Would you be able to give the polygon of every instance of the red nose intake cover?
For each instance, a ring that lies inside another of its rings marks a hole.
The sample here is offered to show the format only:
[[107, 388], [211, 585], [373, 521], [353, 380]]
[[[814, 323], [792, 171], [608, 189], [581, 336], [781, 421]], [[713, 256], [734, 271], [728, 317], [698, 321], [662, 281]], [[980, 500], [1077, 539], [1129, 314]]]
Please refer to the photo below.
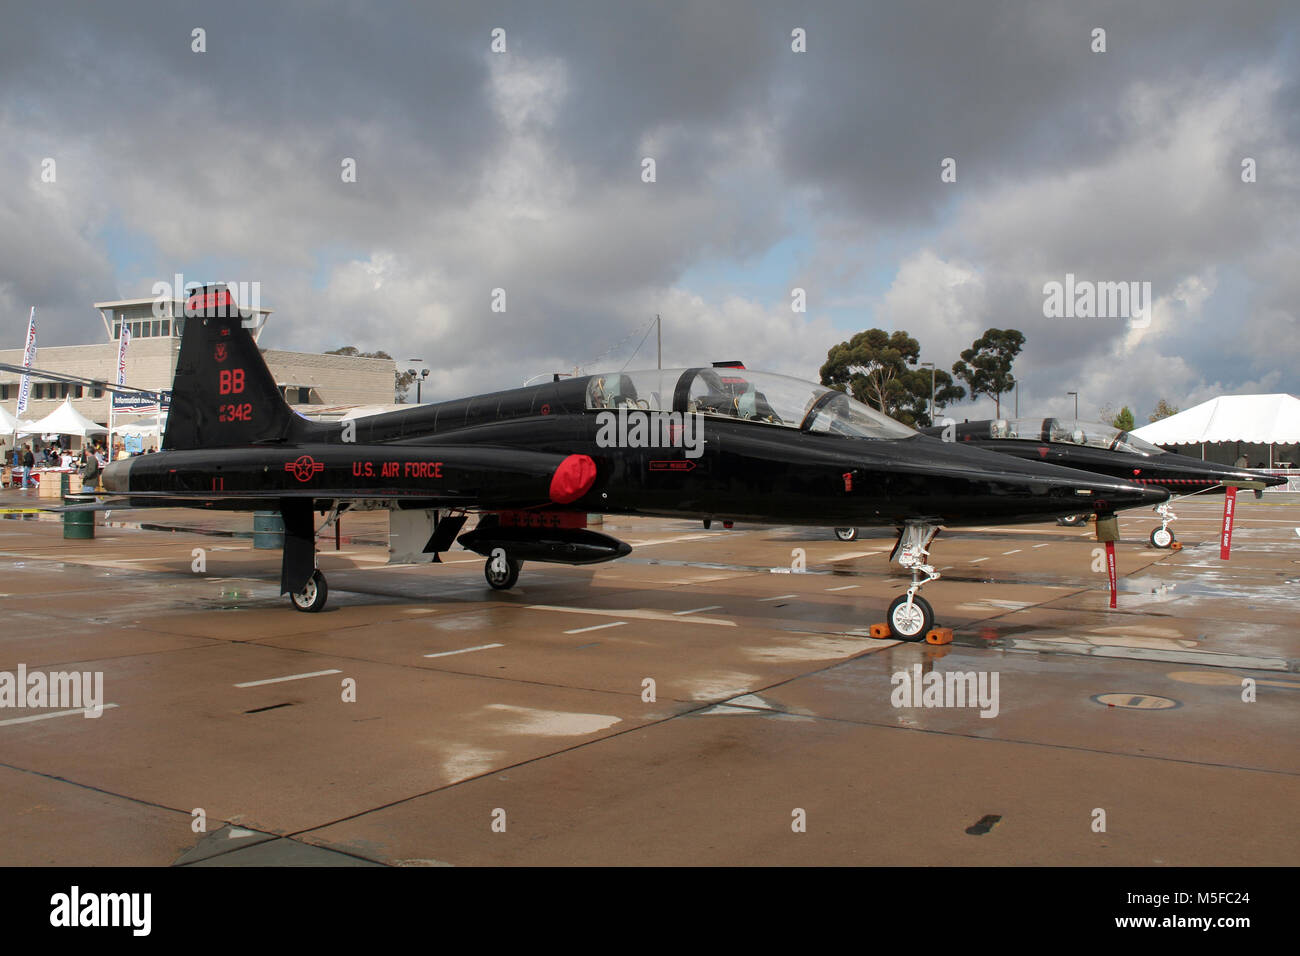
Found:
[[574, 454], [566, 457], [557, 468], [550, 484], [550, 498], [558, 504], [567, 504], [578, 500], [590, 489], [596, 478], [596, 467], [592, 458], [586, 455]]

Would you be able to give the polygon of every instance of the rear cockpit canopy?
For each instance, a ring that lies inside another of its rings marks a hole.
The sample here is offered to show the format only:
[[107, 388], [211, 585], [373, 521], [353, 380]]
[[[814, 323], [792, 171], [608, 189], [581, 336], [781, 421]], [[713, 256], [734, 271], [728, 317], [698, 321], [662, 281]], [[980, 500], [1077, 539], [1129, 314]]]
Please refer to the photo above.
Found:
[[693, 368], [593, 374], [589, 379], [585, 405], [590, 411], [625, 408], [664, 412], [699, 413], [709, 417], [735, 419], [849, 437], [880, 439], [911, 438], [916, 432], [839, 391], [778, 374], [728, 368]]
[[1077, 445], [1146, 456], [1164, 453], [1164, 450], [1126, 432], [1105, 424], [1051, 419], [1016, 419], [991, 421], [989, 425], [989, 438], [997, 440], [1014, 439]]

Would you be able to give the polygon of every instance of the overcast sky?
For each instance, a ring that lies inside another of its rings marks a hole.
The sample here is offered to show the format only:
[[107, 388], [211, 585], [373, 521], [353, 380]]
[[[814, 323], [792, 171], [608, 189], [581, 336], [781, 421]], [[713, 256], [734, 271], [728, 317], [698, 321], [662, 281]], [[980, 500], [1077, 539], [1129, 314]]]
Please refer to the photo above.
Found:
[[[654, 334], [632, 355], [655, 313], [662, 314], [666, 367], [729, 359], [814, 380], [829, 347], [865, 328], [906, 329], [943, 369], [990, 325], [1023, 331], [1021, 415], [1071, 413], [1076, 389], [1083, 418], [1105, 403], [1130, 404], [1142, 424], [1160, 396], [1184, 408], [1218, 394], [1300, 390], [1300, 15], [1294, 2], [885, 2], [503, 3], [135, 2], [8, 5], [0, 37], [0, 347], [21, 347], [29, 308], [37, 306], [41, 346], [102, 339], [92, 301], [143, 296], [179, 271], [189, 280], [260, 282], [262, 305], [275, 309], [262, 344], [317, 352], [349, 344], [431, 364], [426, 399], [512, 386], [547, 370], [654, 367]], [[1151, 320], [1044, 316], [1044, 284], [1070, 275], [1094, 282], [1150, 282]], [[985, 401], [949, 409], [959, 419], [992, 411]], [[807, 312], [792, 311], [793, 288], [806, 290]], [[493, 312], [493, 289], [504, 289], [506, 312]], [[655, 160], [655, 182], [642, 181], [645, 158]], [[940, 177], [946, 159], [955, 160], [955, 183]]]

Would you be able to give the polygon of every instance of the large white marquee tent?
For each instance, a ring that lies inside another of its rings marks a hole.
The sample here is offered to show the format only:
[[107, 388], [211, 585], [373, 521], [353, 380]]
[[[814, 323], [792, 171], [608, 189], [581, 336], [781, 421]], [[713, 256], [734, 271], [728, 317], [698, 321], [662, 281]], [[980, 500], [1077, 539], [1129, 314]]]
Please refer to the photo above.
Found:
[[[1254, 450], [1240, 446], [1254, 446], [1260, 449], [1259, 458], [1267, 446], [1268, 468], [1275, 464], [1274, 453], [1278, 446], [1300, 445], [1300, 399], [1285, 393], [1255, 395], [1221, 396], [1166, 418], [1134, 430], [1133, 434], [1151, 443], [1163, 446], [1200, 445], [1204, 456], [1204, 445], [1232, 443], [1233, 456]], [[1251, 459], [1251, 465], [1265, 464]]]

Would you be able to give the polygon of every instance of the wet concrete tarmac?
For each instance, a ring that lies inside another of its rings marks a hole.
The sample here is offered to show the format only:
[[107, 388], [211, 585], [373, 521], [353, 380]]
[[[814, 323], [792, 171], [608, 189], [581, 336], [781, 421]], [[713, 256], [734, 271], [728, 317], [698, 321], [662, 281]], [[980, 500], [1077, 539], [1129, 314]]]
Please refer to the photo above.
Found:
[[[583, 569], [527, 563], [514, 591], [490, 591], [478, 556], [455, 550], [441, 566], [385, 567], [383, 514], [345, 516], [340, 552], [321, 540], [331, 604], [318, 616], [294, 612], [278, 594], [279, 553], [251, 548], [251, 517], [179, 511], [112, 512], [91, 541], [64, 540], [58, 519], [9, 513], [0, 522], [0, 670], [102, 672], [105, 712], [93, 720], [57, 707], [0, 707], [0, 863], [35, 865], [914, 864], [1296, 864], [1300, 856], [1294, 813], [1300, 796], [1300, 641], [1293, 626], [1300, 589], [1300, 499], [1274, 495], [1240, 501], [1231, 561], [1218, 560], [1219, 499], [1179, 505], [1181, 552], [1156, 551], [1146, 541], [1155, 519], [1140, 511], [1121, 516], [1119, 608], [1112, 610], [1089, 530], [1048, 525], [944, 531], [931, 557], [945, 575], [923, 592], [956, 638], [947, 648], [870, 639], [866, 632], [904, 585], [886, 531], [839, 543], [826, 529], [701, 527], [698, 522], [610, 519], [603, 530], [635, 545], [627, 560]], [[898, 705], [903, 674], [950, 693]], [[953, 688], [975, 691], [982, 679], [985, 699], [952, 699]], [[0, 509], [37, 503], [9, 491]]]

